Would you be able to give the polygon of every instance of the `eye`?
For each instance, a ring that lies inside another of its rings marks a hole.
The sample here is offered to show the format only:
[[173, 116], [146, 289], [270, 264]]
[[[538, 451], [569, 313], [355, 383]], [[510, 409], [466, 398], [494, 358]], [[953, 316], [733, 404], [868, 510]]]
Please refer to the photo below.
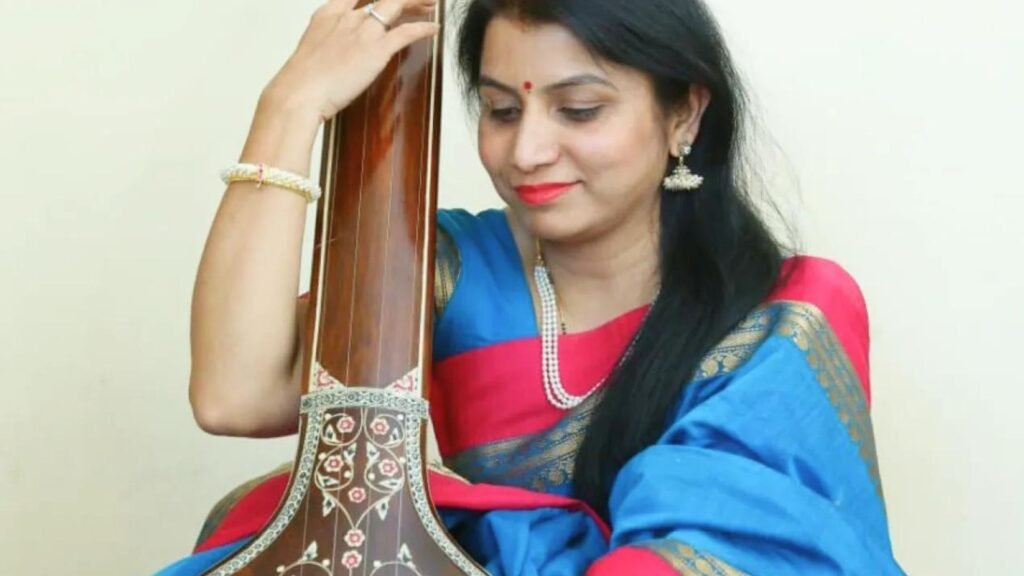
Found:
[[597, 116], [602, 106], [598, 105], [593, 107], [580, 108], [566, 107], [561, 109], [561, 113], [569, 120], [575, 122], [585, 122], [591, 120]]
[[507, 107], [503, 108], [490, 108], [487, 115], [492, 119], [500, 123], [509, 123], [514, 121], [518, 116], [519, 110], [515, 107]]

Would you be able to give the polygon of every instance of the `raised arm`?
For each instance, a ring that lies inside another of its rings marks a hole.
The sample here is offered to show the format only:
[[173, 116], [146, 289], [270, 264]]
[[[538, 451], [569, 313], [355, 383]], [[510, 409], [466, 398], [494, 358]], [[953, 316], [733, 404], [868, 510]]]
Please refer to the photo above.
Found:
[[[238, 182], [228, 186], [210, 231], [195, 282], [191, 321], [191, 368], [189, 395], [196, 421], [204, 430], [217, 434], [260, 437], [289, 434], [297, 428], [301, 341], [305, 304], [297, 299], [301, 249], [307, 206], [304, 197], [273, 186]], [[354, 9], [355, 0], [331, 0], [316, 10], [293, 55], [263, 91], [239, 162], [264, 164], [308, 177], [313, 145], [322, 121], [335, 115], [366, 90], [398, 50], [438, 32], [437, 26], [429, 22], [408, 22], [386, 27], [364, 11]], [[433, 8], [434, 0], [382, 0], [376, 4], [377, 15], [389, 23], [399, 22], [404, 14], [424, 14]]]

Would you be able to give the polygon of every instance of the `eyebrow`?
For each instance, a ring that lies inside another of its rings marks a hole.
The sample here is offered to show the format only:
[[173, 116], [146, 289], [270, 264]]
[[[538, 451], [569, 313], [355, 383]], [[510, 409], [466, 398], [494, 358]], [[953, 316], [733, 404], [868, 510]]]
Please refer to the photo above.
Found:
[[[540, 90], [546, 92], [551, 92], [569, 88], [593, 84], [597, 84], [605, 86], [617, 91], [617, 88], [609, 81], [599, 76], [592, 74], [579, 74], [545, 86], [541, 87]], [[479, 81], [479, 87], [490, 87], [514, 95], [518, 97], [519, 93], [516, 88], [500, 82], [489, 76], [481, 74]]]

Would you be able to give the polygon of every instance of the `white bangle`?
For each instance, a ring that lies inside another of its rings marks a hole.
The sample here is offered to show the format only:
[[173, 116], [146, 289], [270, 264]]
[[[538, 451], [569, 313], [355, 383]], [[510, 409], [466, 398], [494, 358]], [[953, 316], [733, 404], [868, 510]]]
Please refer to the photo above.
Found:
[[321, 197], [322, 192], [319, 186], [311, 180], [294, 173], [268, 166], [262, 163], [256, 164], [239, 163], [221, 172], [221, 179], [226, 185], [235, 182], [256, 182], [258, 188], [265, 184], [276, 186], [296, 193], [306, 198], [307, 202], [315, 202]]

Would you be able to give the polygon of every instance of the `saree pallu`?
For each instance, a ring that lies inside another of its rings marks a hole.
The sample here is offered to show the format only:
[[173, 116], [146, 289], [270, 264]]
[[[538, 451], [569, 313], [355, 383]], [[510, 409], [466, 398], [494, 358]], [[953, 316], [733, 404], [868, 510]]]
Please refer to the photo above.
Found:
[[[658, 441], [636, 455], [617, 473], [609, 503], [610, 528], [572, 495], [573, 463], [600, 393], [567, 413], [549, 405], [542, 390], [540, 341], [526, 277], [504, 212], [441, 211], [437, 221], [453, 245], [456, 263], [440, 271], [454, 287], [443, 313], [436, 319], [431, 414], [445, 466], [461, 477], [431, 471], [431, 493], [447, 527], [464, 548], [492, 575], [562, 576], [796, 574], [877, 575], [902, 574], [891, 549], [869, 413], [868, 323], [865, 304], [856, 283], [840, 266], [826, 260], [803, 257], [786, 262], [785, 283], [705, 356], [697, 373], [677, 401]], [[194, 555], [158, 573], [162, 576], [198, 574], [244, 544], [267, 523], [288, 482], [285, 471], [250, 486], [206, 529]], [[621, 315], [594, 330], [560, 337], [561, 379], [569, 392], [580, 394], [609, 373], [641, 324], [646, 308]]]

